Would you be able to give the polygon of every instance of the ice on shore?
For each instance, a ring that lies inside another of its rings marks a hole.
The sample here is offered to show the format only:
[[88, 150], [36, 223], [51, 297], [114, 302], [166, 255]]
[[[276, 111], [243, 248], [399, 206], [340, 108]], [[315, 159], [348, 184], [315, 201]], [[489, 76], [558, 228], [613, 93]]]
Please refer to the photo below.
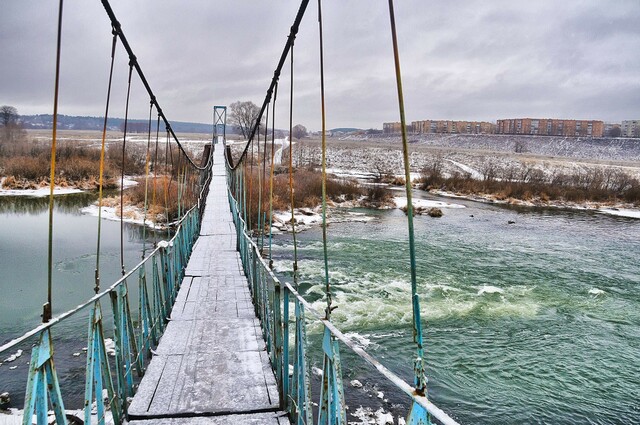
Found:
[[[0, 196], [19, 196], [34, 197], [38, 198], [42, 197], [46, 197], [50, 195], [50, 187], [43, 187], [38, 189], [0, 189]], [[83, 190], [70, 188], [54, 188], [54, 196], [70, 194], [83, 192]]]
[[[412, 202], [414, 208], [434, 208], [432, 207], [441, 208], [465, 208], [465, 205], [447, 203], [447, 202], [423, 199], [413, 199]], [[407, 197], [394, 197], [394, 201], [397, 208], [406, 208], [407, 204]]]

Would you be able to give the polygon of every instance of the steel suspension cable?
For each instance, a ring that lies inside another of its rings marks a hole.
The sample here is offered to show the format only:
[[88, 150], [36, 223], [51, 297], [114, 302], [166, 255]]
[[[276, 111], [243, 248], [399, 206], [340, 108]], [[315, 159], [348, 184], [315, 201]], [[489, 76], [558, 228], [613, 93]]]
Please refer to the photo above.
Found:
[[58, 21], [56, 51], [56, 61], [54, 91], [54, 101], [53, 122], [50, 169], [49, 215], [48, 230], [48, 262], [47, 301], [44, 305], [42, 317], [43, 322], [48, 322], [52, 317], [52, 282], [53, 260], [53, 223], [54, 195], [56, 160], [57, 117], [58, 113], [59, 83], [60, 75], [62, 22], [63, 10], [63, 0], [60, 0], [58, 10]]
[[406, 124], [402, 84], [399, 55], [393, 4], [393, 0], [388, 0], [394, 58], [399, 110], [401, 123], [401, 128], [403, 151], [403, 157], [405, 176], [405, 187], [407, 199], [407, 215], [409, 239], [410, 267], [412, 297], [413, 317], [413, 338], [416, 345], [417, 353], [414, 367], [416, 394], [425, 395], [426, 391], [426, 378], [424, 370], [424, 355], [422, 331], [420, 313], [419, 296], [417, 292], [417, 279], [416, 264], [415, 241], [413, 219], [412, 190], [410, 175], [410, 166], [406, 128]]
[[297, 251], [296, 228], [295, 224], [294, 207], [294, 193], [293, 170], [293, 158], [292, 154], [293, 148], [292, 138], [293, 126], [293, 109], [294, 87], [294, 47], [292, 44], [290, 51], [290, 94], [289, 117], [289, 184], [290, 194], [291, 216], [291, 220], [293, 239], [294, 260], [293, 269], [294, 286], [297, 288], [298, 284], [297, 279], [298, 262]]
[[95, 285], [94, 290], [96, 294], [99, 292], [100, 284], [100, 278], [99, 274], [101, 237], [101, 224], [102, 210], [104, 174], [105, 146], [108, 114], [110, 99], [113, 75], [117, 37], [117, 33], [114, 27], [112, 30], [113, 37], [111, 55], [111, 61], [105, 112], [103, 126], [101, 147], [99, 173], [99, 188], [98, 211], [98, 219], [97, 242], [95, 276]]
[[120, 200], [120, 258], [122, 275], [126, 275], [124, 260], [124, 180], [125, 166], [126, 146], [126, 142], [128, 122], [129, 101], [130, 99], [131, 83], [133, 67], [130, 61], [129, 67], [127, 93], [126, 100], [124, 125], [122, 149], [121, 168]]
[[289, 35], [283, 51], [280, 58], [270, 85], [254, 125], [251, 131], [248, 142], [238, 160], [233, 163], [227, 158], [228, 165], [232, 170], [236, 169], [246, 156], [250, 145], [253, 141], [255, 135], [267, 106], [270, 101], [275, 87], [279, 79], [281, 71], [290, 50], [292, 51], [295, 39], [298, 32], [300, 23], [310, 0], [302, 0], [302, 1], [293, 24], [291, 27]]
[[163, 112], [138, 62], [137, 61], [132, 49], [125, 36], [120, 23], [117, 19], [113, 10], [110, 5], [108, 0], [101, 0], [101, 2], [110, 19], [115, 32], [120, 39], [138, 75], [157, 111], [159, 115], [165, 123], [167, 130], [171, 135], [184, 155], [193, 167], [199, 170], [205, 170], [210, 164], [208, 163], [203, 167], [196, 164], [189, 156], [186, 150], [185, 150], [171, 127], [169, 122]]

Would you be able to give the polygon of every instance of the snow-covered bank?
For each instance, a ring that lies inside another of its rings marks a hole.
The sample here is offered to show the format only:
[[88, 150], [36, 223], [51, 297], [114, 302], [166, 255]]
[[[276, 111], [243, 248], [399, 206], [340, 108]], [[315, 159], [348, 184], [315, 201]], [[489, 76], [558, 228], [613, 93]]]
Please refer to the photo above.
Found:
[[[587, 211], [614, 216], [637, 219], [640, 219], [640, 210], [628, 204], [620, 204], [603, 206], [602, 203], [590, 202], [579, 203], [562, 201], [543, 201], [538, 199], [530, 200], [521, 200], [513, 198], [503, 199], [497, 199], [494, 195], [488, 194], [472, 194], [466, 195], [438, 190], [432, 190], [429, 192], [439, 196], [453, 198], [463, 199], [478, 202], [529, 207], [554, 208]], [[406, 197], [405, 199], [405, 207], [406, 205]]]
[[[464, 205], [447, 203], [445, 202], [432, 200], [422, 199], [412, 199], [412, 205], [416, 208], [466, 208]], [[407, 207], [407, 197], [394, 197], [394, 201], [396, 205], [396, 207], [402, 209]]]
[[[0, 196], [16, 196], [37, 197], [37, 198], [50, 196], [50, 187], [48, 186], [39, 187], [38, 189], [7, 189], [3, 188], [3, 183], [6, 177], [0, 178]], [[73, 187], [63, 187], [55, 186], [53, 192], [54, 196], [82, 193], [86, 190]], [[122, 187], [126, 189], [137, 185], [139, 183], [130, 176], [125, 176]], [[120, 179], [116, 179], [119, 186], [120, 184]]]
[[[129, 223], [144, 225], [153, 228], [159, 229], [163, 227], [153, 223], [148, 217], [146, 221], [144, 219], [144, 211], [134, 206], [125, 206], [123, 209], [123, 221]], [[120, 212], [119, 207], [109, 207], [103, 206], [102, 209], [101, 218], [109, 220], [120, 221]], [[81, 209], [82, 214], [91, 215], [97, 217], [100, 211], [98, 205], [93, 204]]]
[[[296, 208], [294, 211], [294, 217], [296, 228], [296, 232], [307, 230], [322, 223], [322, 218], [321, 207], [319, 206], [313, 209], [309, 208]], [[333, 207], [328, 209], [327, 214], [327, 223], [352, 222], [367, 222], [373, 220], [373, 217], [368, 216], [364, 213], [349, 211], [345, 208], [337, 208]], [[274, 211], [273, 218], [273, 232], [276, 234], [280, 232], [292, 232], [293, 228], [291, 221], [291, 211]]]
[[[26, 189], [22, 190], [6, 189], [0, 189], [0, 196], [16, 196], [39, 197], [45, 197], [50, 195], [50, 189], [47, 187], [36, 189]], [[54, 188], [54, 196], [61, 195], [71, 194], [76, 193], [80, 193], [85, 192], [81, 189], [65, 188]]]

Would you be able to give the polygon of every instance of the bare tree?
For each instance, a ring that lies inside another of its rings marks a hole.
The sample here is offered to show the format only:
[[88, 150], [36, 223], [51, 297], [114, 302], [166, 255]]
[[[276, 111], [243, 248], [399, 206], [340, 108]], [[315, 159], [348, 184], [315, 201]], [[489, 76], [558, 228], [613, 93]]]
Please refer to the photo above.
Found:
[[306, 127], [300, 124], [296, 124], [292, 129], [292, 134], [293, 138], [300, 140], [302, 138], [307, 136], [308, 134]]
[[527, 145], [525, 141], [521, 140], [517, 140], [515, 143], [514, 150], [516, 153], [523, 153], [528, 152]]
[[238, 127], [245, 139], [249, 138], [253, 127], [254, 127], [260, 111], [259, 107], [251, 101], [238, 101], [233, 103], [229, 107], [230, 111], [229, 118], [230, 124]]
[[0, 107], [0, 141], [12, 143], [23, 134], [23, 131], [19, 121], [19, 115], [17, 109], [12, 106], [4, 105]]
[[12, 106], [4, 105], [0, 107], [0, 125], [5, 128], [9, 127], [9, 126], [17, 124], [19, 116], [16, 108]]

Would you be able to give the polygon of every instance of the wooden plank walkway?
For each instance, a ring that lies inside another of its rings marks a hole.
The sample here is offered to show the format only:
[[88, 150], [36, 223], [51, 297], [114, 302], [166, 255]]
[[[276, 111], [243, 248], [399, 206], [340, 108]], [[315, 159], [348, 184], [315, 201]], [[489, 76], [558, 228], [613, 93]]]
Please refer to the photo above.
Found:
[[236, 234], [227, 199], [223, 151], [222, 146], [218, 146], [210, 189], [203, 218], [200, 236], [194, 247], [169, 323], [129, 409], [130, 425], [172, 425], [183, 424], [202, 425], [253, 424], [285, 425], [290, 423], [285, 413], [280, 410], [276, 382], [268, 358], [260, 326], [255, 316], [248, 285], [236, 248]]

